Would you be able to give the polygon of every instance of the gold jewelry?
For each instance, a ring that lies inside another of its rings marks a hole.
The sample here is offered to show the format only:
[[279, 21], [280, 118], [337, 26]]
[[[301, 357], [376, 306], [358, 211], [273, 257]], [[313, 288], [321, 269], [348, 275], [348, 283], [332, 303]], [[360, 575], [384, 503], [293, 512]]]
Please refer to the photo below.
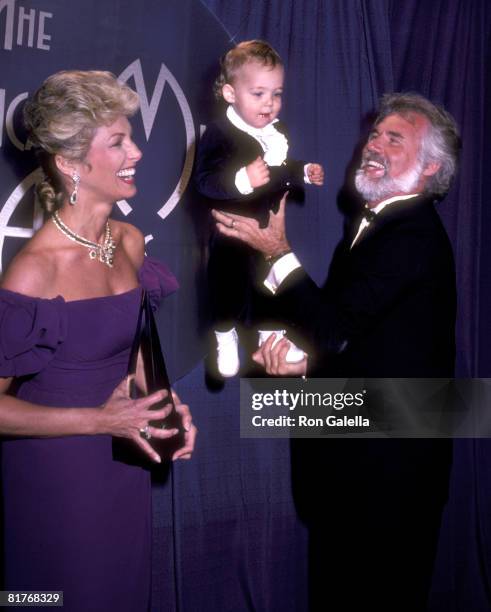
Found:
[[106, 222], [106, 226], [104, 240], [102, 244], [90, 241], [74, 232], [62, 222], [57, 211], [52, 214], [52, 220], [58, 230], [71, 240], [89, 249], [89, 255], [90, 259], [94, 259], [98, 258], [100, 262], [105, 264], [109, 267], [113, 267], [113, 256], [117, 245], [113, 240], [109, 222]]

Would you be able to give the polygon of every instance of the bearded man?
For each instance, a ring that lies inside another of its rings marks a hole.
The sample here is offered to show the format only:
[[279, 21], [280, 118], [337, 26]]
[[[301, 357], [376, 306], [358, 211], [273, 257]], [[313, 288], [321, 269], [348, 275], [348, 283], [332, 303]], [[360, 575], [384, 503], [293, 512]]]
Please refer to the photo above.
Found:
[[[307, 336], [307, 355], [302, 363], [287, 363], [288, 339], [275, 344], [272, 336], [254, 356], [269, 374], [335, 377], [452, 377], [454, 368], [456, 295], [452, 248], [433, 203], [447, 193], [456, 171], [460, 142], [456, 124], [448, 113], [417, 94], [389, 94], [382, 98], [380, 111], [365, 146], [355, 180], [356, 187], [366, 202], [363, 216], [336, 251], [325, 288], [318, 288], [292, 253], [285, 234], [283, 204], [265, 229], [242, 217], [215, 212], [219, 230], [258, 249], [273, 264], [265, 283], [281, 300], [283, 314]], [[442, 513], [447, 494], [451, 460], [450, 440], [370, 439], [326, 439], [322, 440], [297, 440], [293, 446], [294, 492], [310, 527], [312, 596], [310, 609], [339, 611], [367, 609], [418, 612], [426, 609]]]

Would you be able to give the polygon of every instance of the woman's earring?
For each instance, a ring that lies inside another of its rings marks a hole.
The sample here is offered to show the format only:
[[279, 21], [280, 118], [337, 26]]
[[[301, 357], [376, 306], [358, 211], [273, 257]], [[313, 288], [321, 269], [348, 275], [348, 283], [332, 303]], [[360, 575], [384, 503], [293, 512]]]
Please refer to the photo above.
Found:
[[74, 184], [74, 187], [69, 199], [69, 201], [71, 205], [75, 205], [77, 201], [79, 183], [80, 181], [80, 177], [77, 172], [74, 172], [71, 177]]

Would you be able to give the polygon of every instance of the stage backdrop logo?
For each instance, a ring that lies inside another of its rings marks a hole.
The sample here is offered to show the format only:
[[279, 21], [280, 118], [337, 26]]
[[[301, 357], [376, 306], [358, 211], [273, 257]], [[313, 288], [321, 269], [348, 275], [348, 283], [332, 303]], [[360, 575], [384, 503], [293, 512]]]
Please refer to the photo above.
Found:
[[136, 90], [140, 97], [141, 107], [133, 121], [134, 138], [144, 155], [137, 169], [138, 195], [130, 201], [119, 201], [113, 215], [136, 225], [145, 235], [148, 254], [165, 261], [178, 277], [182, 289], [168, 300], [159, 316], [159, 324], [172, 377], [180, 377], [194, 366], [202, 355], [203, 340], [200, 296], [207, 215], [193, 195], [190, 182], [195, 154], [196, 139], [210, 119], [213, 106], [211, 90], [219, 59], [227, 48], [227, 34], [209, 11], [197, 0], [183, 0], [176, 4], [154, 0], [139, 4], [137, 12], [132, 0], [87, 0], [82, 3], [69, 0], [0, 0], [0, 244], [1, 264], [3, 268], [43, 221], [43, 215], [34, 196], [34, 186], [40, 180], [41, 172], [28, 148], [21, 120], [22, 104], [48, 75], [62, 69], [108, 69]]

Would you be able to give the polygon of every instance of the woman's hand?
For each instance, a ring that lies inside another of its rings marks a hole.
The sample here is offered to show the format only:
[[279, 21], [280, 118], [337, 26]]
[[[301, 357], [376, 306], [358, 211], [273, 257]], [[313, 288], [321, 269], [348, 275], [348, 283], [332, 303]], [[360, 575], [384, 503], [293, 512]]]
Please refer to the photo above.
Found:
[[172, 390], [172, 394], [176, 410], [181, 417], [182, 423], [184, 430], [184, 445], [175, 452], [172, 456], [173, 461], [177, 459], [190, 459], [194, 448], [197, 432], [197, 428], [192, 422], [192, 417], [188, 405], [182, 403], [176, 392]]
[[[161, 463], [161, 458], [141, 434], [144, 429], [150, 437], [163, 439], [170, 438], [178, 433], [178, 429], [163, 429], [149, 425], [150, 421], [165, 419], [171, 411], [171, 404], [156, 410], [150, 410], [153, 405], [163, 400], [167, 395], [167, 391], [163, 390], [135, 400], [130, 398], [128, 390], [128, 379], [125, 378], [115, 389], [100, 411], [100, 424], [98, 433], [104, 433], [114, 436], [133, 440], [155, 463]], [[184, 454], [189, 455], [192, 451], [196, 433], [192, 425], [188, 407], [182, 406], [181, 414], [183, 414], [183, 427], [189, 426], [187, 433], [190, 442], [176, 453], [186, 449]]]

